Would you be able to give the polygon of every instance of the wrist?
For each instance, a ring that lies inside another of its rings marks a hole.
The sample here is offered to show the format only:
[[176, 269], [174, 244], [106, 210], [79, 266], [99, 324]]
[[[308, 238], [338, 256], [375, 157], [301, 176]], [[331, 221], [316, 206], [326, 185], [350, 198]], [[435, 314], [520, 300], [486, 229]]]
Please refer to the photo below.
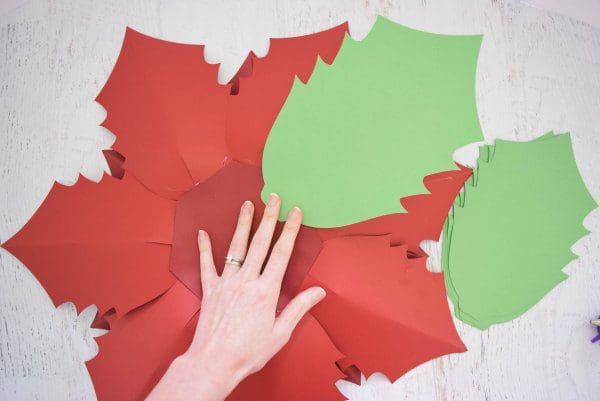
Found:
[[196, 354], [188, 351], [174, 360], [169, 368], [176, 376], [182, 379], [181, 385], [190, 388], [190, 395], [193, 395], [203, 401], [223, 401], [247, 375], [241, 369], [225, 364], [223, 358], [211, 358]]

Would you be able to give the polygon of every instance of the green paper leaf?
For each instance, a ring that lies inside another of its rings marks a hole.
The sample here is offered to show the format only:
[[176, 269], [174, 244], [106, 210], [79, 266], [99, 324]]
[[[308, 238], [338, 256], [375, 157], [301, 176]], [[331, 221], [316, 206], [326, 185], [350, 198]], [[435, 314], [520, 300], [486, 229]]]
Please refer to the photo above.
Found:
[[481, 147], [477, 181], [468, 183], [465, 188], [466, 196], [464, 205], [455, 204], [452, 217], [448, 219], [444, 230], [443, 263], [448, 294], [454, 303], [456, 316], [467, 323], [481, 329], [516, 318], [533, 306], [548, 292], [567, 277], [562, 268], [577, 256], [569, 250], [573, 243], [589, 232], [581, 224], [586, 215], [597, 206], [580, 177], [572, 150], [569, 134], [558, 135], [548, 134], [529, 142], [512, 142], [497, 140], [495, 146]]
[[422, 182], [424, 176], [439, 171], [455, 169], [451, 156], [457, 148], [483, 138], [477, 114], [475, 98], [475, 75], [481, 36], [452, 36], [427, 33], [408, 28], [379, 17], [370, 34], [360, 43], [347, 36], [335, 61], [330, 67], [319, 60], [308, 84], [297, 80], [272, 129], [263, 153], [264, 199], [273, 191], [283, 198], [282, 217], [295, 205], [303, 208], [305, 225], [319, 227], [342, 226], [382, 215], [404, 211], [398, 199], [427, 191]]

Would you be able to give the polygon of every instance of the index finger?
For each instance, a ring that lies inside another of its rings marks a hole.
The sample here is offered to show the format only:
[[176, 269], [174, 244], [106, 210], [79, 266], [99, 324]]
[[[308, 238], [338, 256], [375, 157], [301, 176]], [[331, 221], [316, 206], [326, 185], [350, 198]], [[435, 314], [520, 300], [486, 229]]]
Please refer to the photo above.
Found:
[[280, 286], [288, 265], [293, 249], [297, 235], [301, 226], [302, 218], [302, 212], [298, 207], [294, 207], [290, 212], [281, 233], [279, 238], [275, 244], [272, 251], [263, 273], [265, 277], [273, 280]]

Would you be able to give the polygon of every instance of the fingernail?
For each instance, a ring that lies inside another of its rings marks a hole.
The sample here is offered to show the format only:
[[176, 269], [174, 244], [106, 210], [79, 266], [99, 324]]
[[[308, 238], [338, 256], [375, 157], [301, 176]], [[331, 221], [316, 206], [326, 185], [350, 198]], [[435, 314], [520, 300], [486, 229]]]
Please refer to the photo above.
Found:
[[202, 230], [199, 230], [198, 233], [198, 237], [200, 240], [204, 240], [206, 237], [206, 232]]
[[326, 295], [326, 292], [323, 288], [319, 287], [318, 287], [313, 290], [314, 292], [314, 297], [319, 301], [323, 299]]
[[247, 201], [244, 201], [242, 205], [242, 209], [246, 210], [252, 207], [253, 205], [253, 203], [249, 200], [245, 200]]
[[267, 205], [270, 206], [275, 206], [277, 205], [279, 201], [279, 197], [277, 194], [273, 193], [271, 193], [268, 199]]
[[301, 209], [299, 207], [295, 206], [295, 208], [294, 206], [290, 212], [290, 216], [297, 215], [302, 213]]

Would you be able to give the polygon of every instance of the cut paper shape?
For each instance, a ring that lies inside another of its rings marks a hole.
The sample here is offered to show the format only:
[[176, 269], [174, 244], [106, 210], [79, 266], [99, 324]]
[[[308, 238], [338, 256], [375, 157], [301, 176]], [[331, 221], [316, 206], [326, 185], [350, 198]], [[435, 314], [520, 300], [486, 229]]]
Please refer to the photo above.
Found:
[[199, 299], [178, 281], [162, 296], [120, 318], [110, 320], [110, 331], [97, 339], [100, 351], [97, 357], [86, 363], [95, 388], [98, 401], [131, 400], [143, 400], [157, 383], [173, 360], [187, 350], [194, 334], [196, 320], [192, 319], [199, 309], [200, 305]]
[[367, 376], [376, 371], [380, 371], [393, 380], [420, 364], [442, 355], [466, 350], [455, 329], [446, 298], [443, 275], [426, 271], [425, 258], [408, 259], [405, 246], [390, 247], [390, 236], [358, 236], [327, 240], [302, 287], [320, 285], [326, 289], [328, 296], [310, 311], [323, 327], [335, 345], [347, 358], [343, 361], [344, 367], [354, 365]]
[[471, 170], [458, 164], [460, 171], [450, 171], [429, 175], [423, 181], [425, 186], [430, 193], [410, 196], [402, 199], [401, 203], [408, 212], [386, 215], [343, 227], [318, 229], [318, 232], [323, 240], [339, 237], [358, 235], [380, 235], [391, 234], [391, 245], [406, 245], [409, 253], [419, 256], [426, 256], [420, 247], [420, 242], [427, 239], [438, 240], [445, 221], [454, 200], [467, 179], [472, 175]]
[[423, 176], [454, 167], [450, 156], [455, 149], [483, 138], [477, 115], [475, 99], [475, 73], [481, 36], [447, 36], [416, 31], [379, 17], [373, 29], [361, 43], [346, 37], [334, 63], [330, 66], [318, 61], [310, 81], [306, 85], [296, 80], [266, 142], [263, 156], [264, 200], [273, 191], [283, 198], [282, 217], [296, 204], [303, 209], [306, 225], [316, 227], [338, 227], [380, 216], [405, 211], [399, 200], [406, 196], [426, 192], [422, 182]]
[[549, 134], [529, 142], [513, 142], [497, 140], [495, 146], [481, 147], [478, 168], [466, 187], [463, 199], [458, 199], [445, 227], [442, 268], [445, 272], [447, 291], [454, 304], [456, 316], [468, 324], [481, 329], [516, 318], [533, 306], [548, 292], [568, 276], [561, 269], [578, 256], [569, 251], [574, 242], [589, 232], [582, 226], [582, 220], [596, 205], [586, 188], [579, 174], [568, 134], [558, 135]]
[[335, 361], [343, 356], [334, 346], [321, 326], [309, 313], [301, 321], [294, 331], [288, 344], [268, 362], [262, 370], [246, 378], [227, 399], [227, 401], [245, 401], [250, 400], [273, 401], [303, 401], [307, 400], [326, 401], [345, 400], [335, 386], [335, 382], [345, 376], [336, 368]]
[[169, 271], [170, 246], [164, 244], [171, 244], [175, 211], [174, 202], [157, 196], [150, 192], [129, 173], [120, 180], [105, 174], [99, 183], [94, 183], [81, 176], [75, 185], [70, 187], [55, 183], [41, 206], [23, 228], [2, 246], [26, 265], [44, 287], [56, 306], [71, 300], [79, 309], [94, 303], [98, 306], [100, 315], [113, 307], [120, 315], [149, 301], [165, 291], [173, 284], [175, 278]]
[[210, 65], [204, 61], [203, 46], [178, 44], [149, 37], [127, 28], [122, 49], [114, 69], [96, 100], [107, 110], [107, 117], [102, 125], [117, 136], [113, 148], [126, 157], [124, 167], [156, 194], [173, 199], [214, 173], [222, 166], [227, 156], [225, 138], [227, 104], [230, 88], [217, 83], [217, 65]]
[[107, 149], [102, 151], [108, 166], [111, 176], [120, 179], [124, 177], [125, 171], [123, 168], [123, 164], [125, 159], [121, 154], [111, 149]]
[[[348, 25], [344, 24], [322, 32], [298, 37], [271, 39], [267, 56], [260, 58], [251, 53], [240, 72], [234, 79], [238, 86], [236, 95], [230, 97], [228, 110], [227, 129], [227, 144], [232, 156], [236, 160], [260, 167], [264, 144], [271, 128], [292, 87], [295, 77], [306, 83], [311, 75], [318, 57], [328, 64], [332, 63], [340, 47]], [[251, 72], [247, 71], [250, 64]]]
[[[263, 185], [260, 168], [235, 162], [231, 162], [217, 173], [182, 196], [177, 203], [173, 244], [171, 258], [171, 271], [193, 292], [200, 298], [202, 293], [200, 281], [199, 258], [197, 243], [197, 234], [199, 229], [203, 229], [210, 235], [214, 259], [218, 268], [221, 273], [238, 217], [240, 207], [245, 200], [251, 200], [255, 206], [253, 232], [258, 226], [265, 206], [260, 199], [260, 191]], [[294, 296], [321, 249], [322, 242], [316, 230], [302, 226], [296, 241], [296, 245], [283, 281], [280, 306], [284, 305]], [[275, 233], [275, 239], [279, 234], [283, 224], [279, 223]]]

